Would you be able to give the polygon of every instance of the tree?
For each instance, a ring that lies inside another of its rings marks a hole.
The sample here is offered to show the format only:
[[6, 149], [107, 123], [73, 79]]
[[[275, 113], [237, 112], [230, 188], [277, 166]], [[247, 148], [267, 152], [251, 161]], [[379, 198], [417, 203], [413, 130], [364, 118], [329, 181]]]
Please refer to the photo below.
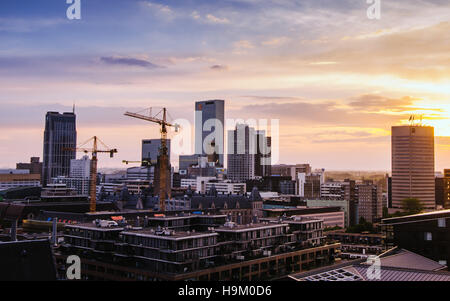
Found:
[[389, 217], [388, 209], [387, 207], [383, 207], [382, 212], [382, 217], [385, 218]]
[[421, 204], [420, 200], [419, 200], [415, 198], [407, 198], [403, 200], [402, 201], [402, 208], [407, 212], [410, 214], [417, 214], [421, 212], [422, 212], [423, 208]]

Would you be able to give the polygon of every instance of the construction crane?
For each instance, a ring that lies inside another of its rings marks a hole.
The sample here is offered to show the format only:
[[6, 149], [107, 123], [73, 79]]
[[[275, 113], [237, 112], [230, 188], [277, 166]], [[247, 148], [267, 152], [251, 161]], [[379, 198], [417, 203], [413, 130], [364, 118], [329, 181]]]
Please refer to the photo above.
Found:
[[[111, 158], [117, 153], [117, 149], [112, 149], [107, 146], [96, 136], [94, 136], [82, 144], [78, 147], [74, 148], [64, 148], [64, 150], [69, 151], [83, 152], [86, 154], [91, 153], [92, 155], [90, 169], [90, 180], [89, 184], [90, 188], [90, 213], [96, 212], [96, 190], [97, 168], [97, 153], [109, 153]], [[93, 141], [93, 147], [89, 148], [83, 147], [90, 142]], [[102, 150], [98, 149], [98, 144], [101, 144], [105, 149]]]
[[127, 165], [131, 163], [132, 164], [142, 164], [142, 166], [147, 166], [151, 165], [151, 162], [147, 160], [137, 161], [132, 161], [124, 160], [121, 162]]
[[[168, 172], [169, 164], [167, 142], [167, 127], [174, 127], [176, 132], [178, 131], [179, 127], [177, 124], [172, 124], [167, 121], [167, 117], [168, 113], [166, 108], [162, 108], [157, 114], [152, 116], [152, 107], [143, 111], [150, 111], [147, 115], [141, 114], [142, 111], [137, 113], [126, 112], [124, 115], [130, 117], [136, 118], [142, 120], [159, 124], [161, 127], [161, 146], [159, 150], [159, 195], [160, 211], [165, 211], [165, 204], [166, 196], [170, 196], [170, 188], [167, 184], [168, 178]], [[162, 118], [158, 117], [162, 112]]]

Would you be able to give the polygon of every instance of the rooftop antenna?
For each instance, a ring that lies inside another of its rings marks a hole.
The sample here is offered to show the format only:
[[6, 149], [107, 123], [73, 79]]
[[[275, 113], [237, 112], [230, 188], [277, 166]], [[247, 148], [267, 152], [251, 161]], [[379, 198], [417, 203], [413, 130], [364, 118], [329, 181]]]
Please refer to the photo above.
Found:
[[75, 114], [75, 100], [73, 103], [73, 114]]

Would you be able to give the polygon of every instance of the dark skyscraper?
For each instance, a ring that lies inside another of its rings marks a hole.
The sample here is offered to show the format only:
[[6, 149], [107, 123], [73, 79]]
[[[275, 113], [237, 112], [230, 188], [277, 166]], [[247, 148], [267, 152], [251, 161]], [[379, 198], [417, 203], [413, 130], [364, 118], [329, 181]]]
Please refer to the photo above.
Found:
[[77, 143], [76, 120], [76, 115], [73, 113], [65, 113], [61, 114], [57, 112], [48, 112], [46, 115], [46, 119], [44, 137], [43, 170], [42, 184], [44, 186], [51, 183], [51, 179], [60, 176], [69, 176], [70, 172], [70, 166], [71, 160], [76, 158], [76, 152], [64, 150], [64, 148], [75, 148]]
[[[209, 101], [200, 101], [195, 103], [195, 154], [200, 154], [203, 156], [208, 156], [208, 162], [217, 162], [217, 165], [223, 166], [224, 164], [224, 100], [211, 100]], [[214, 149], [214, 151], [209, 151], [209, 155], [206, 151], [204, 145], [208, 148]]]
[[[159, 155], [159, 150], [161, 146], [161, 139], [144, 139], [146, 140], [142, 140], [142, 161], [148, 161], [149, 163], [153, 165], [157, 163], [157, 159]], [[169, 163], [170, 161], [170, 155], [171, 151], [170, 144], [170, 140], [168, 139], [167, 141], [167, 145], [169, 158]], [[145, 165], [145, 163], [144, 162], [141, 164]]]

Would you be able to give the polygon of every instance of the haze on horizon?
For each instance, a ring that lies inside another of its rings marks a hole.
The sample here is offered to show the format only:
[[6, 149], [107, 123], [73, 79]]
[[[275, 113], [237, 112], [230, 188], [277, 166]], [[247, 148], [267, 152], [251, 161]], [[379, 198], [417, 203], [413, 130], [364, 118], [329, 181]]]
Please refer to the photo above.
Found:
[[[104, 158], [99, 160], [99, 167], [122, 167], [121, 160], [140, 160], [141, 139], [160, 137], [157, 126], [122, 116], [125, 111], [138, 111], [147, 107], [167, 107], [173, 118], [186, 118], [193, 121], [195, 100], [226, 99], [226, 118], [280, 119], [280, 163], [310, 163], [313, 167], [331, 170], [390, 170], [390, 128], [394, 125], [407, 124], [410, 116], [424, 114], [424, 124], [434, 126], [436, 137], [436, 171], [450, 167], [450, 2], [443, 0], [382, 1], [381, 20], [369, 20], [366, 15], [367, 5], [365, 0], [307, 0], [303, 1], [275, 0], [233, 0], [215, 1], [199, 0], [137, 1], [101, 0], [82, 1], [82, 20], [66, 20], [67, 3], [59, 0], [29, 1], [2, 0], [0, 8], [0, 167], [14, 168], [16, 162], [27, 162], [31, 156], [42, 156], [44, 121], [46, 111], [70, 111], [76, 102], [78, 141], [82, 142], [95, 135], [119, 151], [115, 159]], [[177, 165], [177, 158], [172, 158], [172, 163]]]

